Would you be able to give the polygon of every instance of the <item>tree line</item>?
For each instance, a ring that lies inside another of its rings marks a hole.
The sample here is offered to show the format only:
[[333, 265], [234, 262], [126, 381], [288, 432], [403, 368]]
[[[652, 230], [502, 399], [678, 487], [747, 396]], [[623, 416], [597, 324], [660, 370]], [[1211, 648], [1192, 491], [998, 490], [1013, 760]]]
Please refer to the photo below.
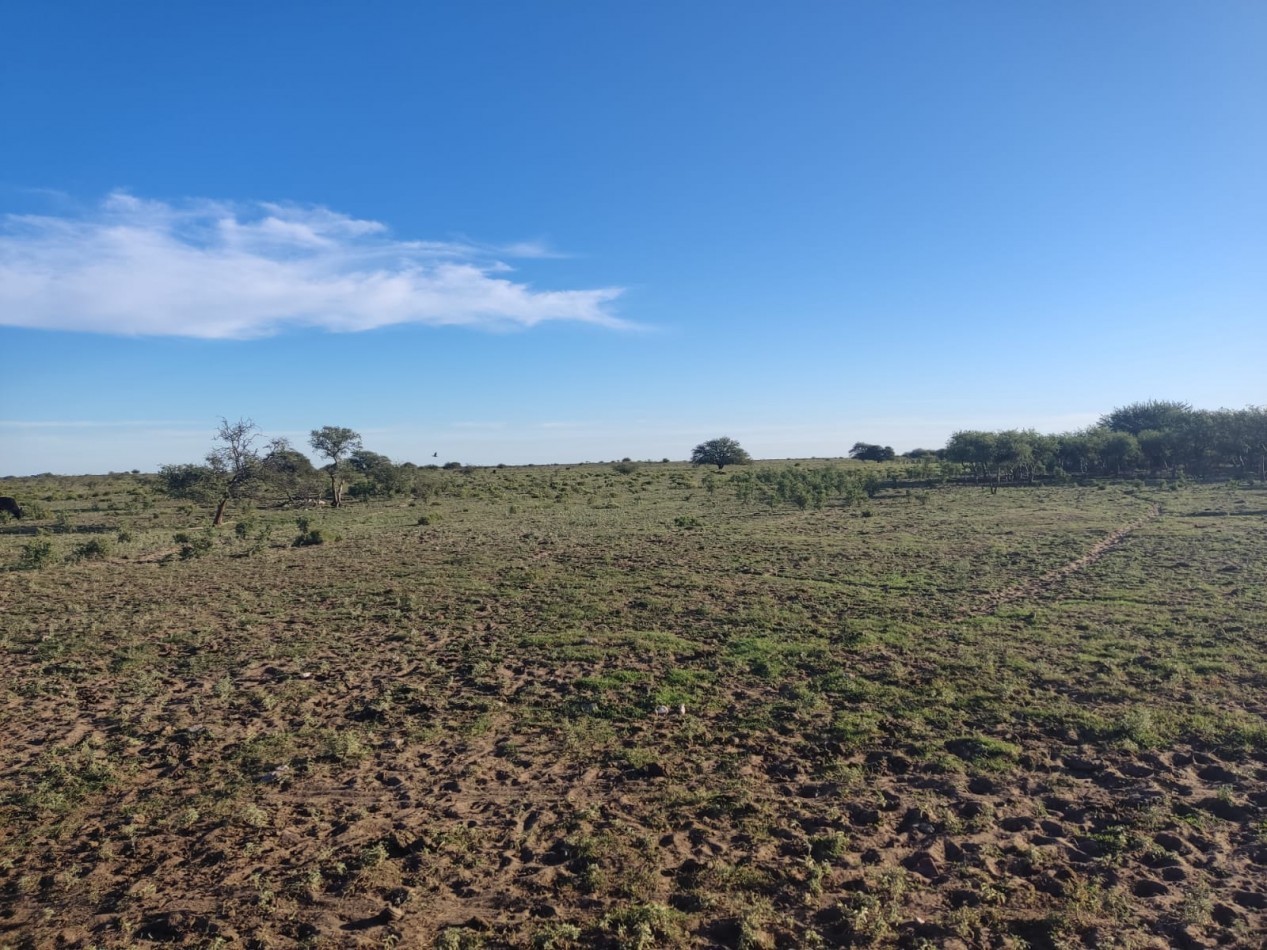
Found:
[[[943, 474], [965, 474], [977, 480], [1033, 481], [1037, 476], [1127, 476], [1141, 473], [1206, 478], [1223, 476], [1267, 479], [1267, 408], [1251, 406], [1241, 410], [1199, 410], [1184, 402], [1152, 400], [1116, 408], [1087, 429], [1059, 434], [1042, 434], [1033, 429], [956, 430], [942, 449], [916, 449], [898, 456], [890, 446], [857, 442], [849, 450], [848, 457], [860, 461], [889, 462], [900, 460], [923, 463], [944, 462]], [[733, 439], [721, 438], [696, 446], [691, 460], [696, 464], [723, 466], [750, 462], [748, 455]]]
[[1041, 434], [1032, 429], [995, 431], [961, 430], [954, 433], [938, 457], [963, 466], [975, 479], [1032, 481], [1036, 476], [1130, 475], [1142, 472], [1173, 477], [1184, 475], [1199, 478], [1222, 476], [1267, 478], [1267, 408], [1199, 410], [1183, 402], [1151, 400], [1115, 409], [1087, 429], [1063, 434]]

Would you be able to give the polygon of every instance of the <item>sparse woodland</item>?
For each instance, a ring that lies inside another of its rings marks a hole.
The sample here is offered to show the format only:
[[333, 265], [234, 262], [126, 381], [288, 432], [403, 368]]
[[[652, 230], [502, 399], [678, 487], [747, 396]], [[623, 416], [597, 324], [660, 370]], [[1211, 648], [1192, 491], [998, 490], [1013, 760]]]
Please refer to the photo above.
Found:
[[[1069, 482], [1090, 477], [1141, 477], [1184, 479], [1250, 478], [1267, 481], [1267, 408], [1203, 411], [1180, 402], [1152, 400], [1118, 408], [1084, 431], [1043, 435], [1034, 430], [956, 431], [942, 449], [915, 449], [898, 457], [890, 447], [858, 442], [848, 452], [853, 461], [902, 462], [901, 466], [865, 473], [843, 467], [831, 472], [742, 473], [736, 490], [746, 502], [756, 497], [818, 508], [832, 498], [848, 502], [875, 491], [882, 484], [945, 482], [964, 478], [980, 482]], [[424, 498], [438, 487], [435, 464], [394, 463], [384, 455], [365, 449], [359, 435], [349, 428], [328, 426], [312, 432], [312, 449], [331, 461], [320, 471], [282, 439], [260, 447], [262, 435], [253, 421], [222, 422], [215, 443], [203, 465], [166, 465], [159, 474], [169, 495], [214, 505], [213, 524], [219, 525], [230, 502], [284, 499], [288, 503], [323, 498], [338, 507], [346, 493], [360, 501], [409, 495]], [[719, 437], [695, 446], [690, 462], [724, 471], [725, 467], [751, 464], [750, 454], [733, 438]], [[462, 469], [458, 462], [446, 462], [443, 470]], [[616, 466], [637, 466], [627, 458]]]

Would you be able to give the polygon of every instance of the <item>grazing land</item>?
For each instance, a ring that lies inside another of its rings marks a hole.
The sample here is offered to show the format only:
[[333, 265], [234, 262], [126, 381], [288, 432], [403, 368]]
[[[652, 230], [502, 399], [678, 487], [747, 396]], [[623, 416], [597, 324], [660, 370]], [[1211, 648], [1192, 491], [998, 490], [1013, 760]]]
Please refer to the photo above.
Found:
[[803, 508], [740, 497], [732, 476], [667, 464], [441, 471], [419, 496], [330, 509], [229, 511], [225, 526], [209, 532], [210, 510], [165, 499], [148, 476], [6, 480], [29, 515], [0, 525], [0, 946], [388, 947], [1253, 946], [1267, 930], [1267, 492], [1261, 486], [1113, 483], [999, 488], [891, 482], [867, 497]]

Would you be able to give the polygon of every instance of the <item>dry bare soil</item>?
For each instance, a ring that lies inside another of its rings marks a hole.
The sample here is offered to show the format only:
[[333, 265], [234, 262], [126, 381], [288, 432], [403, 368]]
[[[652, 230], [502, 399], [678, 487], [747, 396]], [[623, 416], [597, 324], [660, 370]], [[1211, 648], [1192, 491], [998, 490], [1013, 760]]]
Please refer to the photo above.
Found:
[[[901, 487], [858, 504], [817, 509], [741, 503], [722, 477], [671, 465], [646, 465], [626, 475], [601, 466], [437, 472], [421, 496], [315, 512], [261, 511], [207, 535], [208, 513], [162, 499], [143, 476], [6, 481], [3, 491], [45, 508], [43, 520], [0, 524], [0, 947], [782, 947], [786, 946], [1067, 947], [1261, 946], [1267, 923], [1267, 491], [1258, 486]], [[326, 543], [292, 546], [305, 514]]]

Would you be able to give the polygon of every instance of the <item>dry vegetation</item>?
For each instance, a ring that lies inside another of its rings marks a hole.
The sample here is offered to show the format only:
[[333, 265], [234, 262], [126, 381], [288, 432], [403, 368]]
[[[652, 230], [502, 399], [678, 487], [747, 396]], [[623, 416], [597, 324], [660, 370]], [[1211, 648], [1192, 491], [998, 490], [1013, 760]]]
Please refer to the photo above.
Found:
[[0, 527], [0, 946], [514, 947], [833, 946], [1021, 947], [1258, 945], [1267, 917], [1267, 491], [1247, 486], [900, 487], [822, 510], [740, 503], [723, 477], [672, 465], [439, 471], [421, 498], [310, 512], [258, 511], [208, 534], [208, 513], [161, 498], [146, 477], [8, 480], [4, 487], [40, 516]]

